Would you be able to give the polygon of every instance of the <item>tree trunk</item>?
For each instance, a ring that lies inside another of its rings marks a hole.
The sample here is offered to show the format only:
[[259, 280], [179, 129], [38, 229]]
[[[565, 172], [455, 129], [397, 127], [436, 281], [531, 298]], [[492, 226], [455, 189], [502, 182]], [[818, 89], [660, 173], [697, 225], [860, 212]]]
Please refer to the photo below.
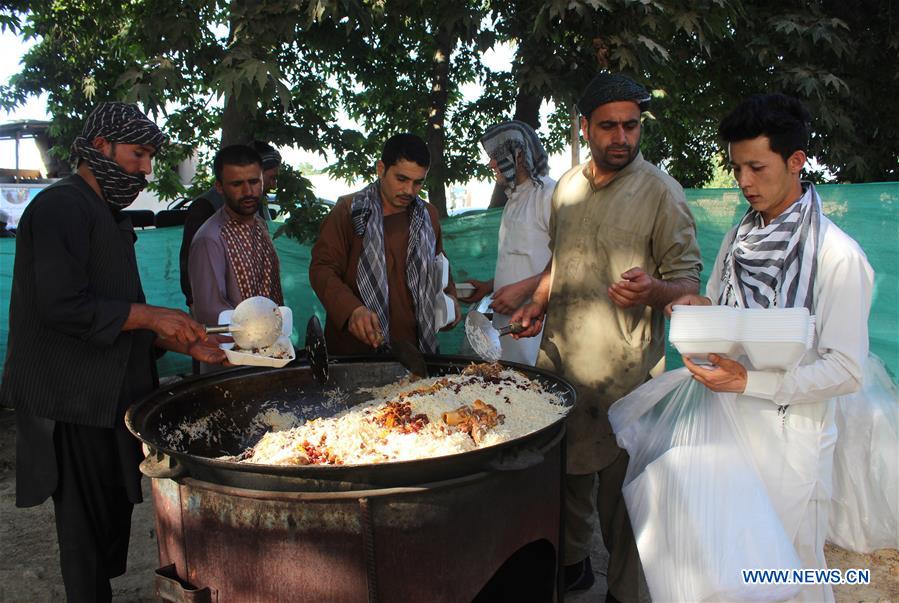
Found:
[[48, 132], [41, 132], [35, 136], [35, 143], [37, 147], [42, 161], [46, 170], [45, 176], [49, 178], [61, 178], [70, 175], [72, 172], [71, 166], [68, 161], [64, 161], [49, 152], [54, 147], [56, 140], [51, 138]]
[[[249, 128], [254, 116], [249, 107], [254, 106], [244, 101], [239, 95], [226, 94], [224, 110], [222, 115], [221, 130], [221, 147], [237, 144], [247, 144], [253, 140], [253, 133]], [[228, 47], [235, 48], [239, 46], [248, 47], [255, 42], [246, 35], [247, 28], [239, 29], [236, 16], [241, 13], [244, 7], [240, 6], [241, 0], [231, 0], [232, 9], [229, 26]], [[240, 35], [241, 30], [244, 34]]]
[[222, 147], [235, 144], [247, 144], [253, 141], [253, 134], [248, 126], [253, 121], [254, 115], [246, 108], [250, 105], [246, 103], [241, 103], [239, 98], [234, 96], [229, 95], [226, 99], [223, 113], [221, 126], [222, 130], [221, 141]]
[[504, 186], [497, 183], [495, 183], [488, 209], [504, 207], [508, 200], [506, 195]]
[[519, 87], [516, 103], [515, 113], [513, 119], [525, 122], [536, 130], [540, 128], [540, 122], [539, 111], [542, 101], [542, 97], [526, 92]]
[[426, 137], [426, 141], [431, 157], [431, 167], [429, 173], [429, 200], [438, 210], [441, 217], [447, 216], [445, 149], [445, 120], [448, 97], [449, 75], [451, 53], [455, 44], [455, 38], [447, 27], [440, 26], [435, 37], [436, 47], [432, 62], [432, 83], [429, 104]]
[[576, 105], [572, 105], [570, 113], [571, 117], [570, 136], [571, 164], [572, 167], [580, 164], [580, 116]]

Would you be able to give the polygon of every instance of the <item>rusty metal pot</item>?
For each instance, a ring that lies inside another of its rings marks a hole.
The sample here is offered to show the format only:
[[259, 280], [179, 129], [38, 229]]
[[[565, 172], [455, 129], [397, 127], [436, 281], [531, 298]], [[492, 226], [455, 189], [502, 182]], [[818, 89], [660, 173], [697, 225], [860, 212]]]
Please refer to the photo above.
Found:
[[[184, 381], [164, 388], [130, 408], [125, 418], [130, 430], [154, 452], [141, 468], [152, 477], [160, 566], [156, 573], [157, 596], [164, 601], [253, 601], [437, 603], [505, 600], [547, 602], [562, 599], [558, 571], [563, 501], [564, 417], [526, 436], [499, 445], [455, 455], [413, 461], [357, 466], [265, 466], [222, 461], [215, 457], [240, 452], [262, 434], [250, 421], [262, 409], [274, 408], [310, 418], [335, 414], [344, 407], [326, 405], [328, 390], [388, 384], [406, 373], [400, 363], [382, 358], [331, 359], [327, 389], [318, 384], [307, 366], [293, 366], [282, 369], [240, 369]], [[511, 365], [555, 390], [570, 408], [575, 396], [572, 386], [549, 373], [521, 365]], [[430, 375], [459, 372], [471, 362], [467, 357], [426, 357]], [[204, 436], [184, 432], [183, 424], [206, 425]]]

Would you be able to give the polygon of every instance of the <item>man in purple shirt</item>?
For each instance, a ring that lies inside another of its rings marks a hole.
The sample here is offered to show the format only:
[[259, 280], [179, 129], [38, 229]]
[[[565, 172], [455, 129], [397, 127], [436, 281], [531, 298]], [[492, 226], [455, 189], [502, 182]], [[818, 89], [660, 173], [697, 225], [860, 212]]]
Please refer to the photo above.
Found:
[[215, 187], [226, 202], [204, 224], [197, 233], [190, 247], [189, 270], [193, 302], [192, 315], [203, 324], [217, 324], [221, 311], [232, 309], [247, 297], [264, 296], [282, 306], [283, 296], [281, 287], [279, 261], [265, 222], [257, 213], [262, 194], [263, 184], [262, 158], [252, 148], [242, 145], [231, 145], [220, 150], [214, 159]]

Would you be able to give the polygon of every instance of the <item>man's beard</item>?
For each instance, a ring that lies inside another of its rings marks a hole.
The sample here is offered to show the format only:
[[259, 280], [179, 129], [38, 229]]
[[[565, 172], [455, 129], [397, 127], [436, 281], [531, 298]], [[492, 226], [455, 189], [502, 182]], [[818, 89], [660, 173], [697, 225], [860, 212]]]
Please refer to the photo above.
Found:
[[[618, 170], [622, 169], [631, 163], [635, 158], [638, 151], [638, 147], [631, 147], [630, 145], [622, 146], [621, 145], [615, 146], [605, 147], [600, 164], [604, 169], [613, 170]], [[626, 151], [626, 156], [618, 155], [612, 155], [610, 151], [620, 151]]]
[[[240, 215], [249, 216], [255, 214], [258, 209], [260, 201], [260, 197], [248, 196], [235, 201], [230, 199], [228, 204], [232, 211]], [[255, 204], [252, 209], [244, 206], [244, 201], [255, 200]]]

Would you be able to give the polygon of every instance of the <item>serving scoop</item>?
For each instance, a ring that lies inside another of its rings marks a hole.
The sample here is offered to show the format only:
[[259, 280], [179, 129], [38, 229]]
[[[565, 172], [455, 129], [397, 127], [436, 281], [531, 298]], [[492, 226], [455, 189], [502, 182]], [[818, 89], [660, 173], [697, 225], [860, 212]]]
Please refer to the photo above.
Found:
[[502, 352], [500, 337], [510, 334], [518, 333], [524, 330], [520, 323], [514, 322], [499, 329], [495, 328], [487, 317], [477, 310], [470, 310], [466, 318], [465, 329], [468, 341], [475, 353], [483, 359], [492, 362], [499, 360]]
[[427, 364], [422, 354], [416, 345], [403, 340], [392, 340], [388, 348], [396, 357], [399, 362], [414, 375], [420, 378], [426, 378], [428, 375]]
[[275, 343], [282, 334], [283, 320], [279, 306], [274, 301], [262, 296], [256, 296], [245, 299], [237, 305], [233, 312], [230, 325], [222, 325], [211, 327], [206, 327], [206, 332], [211, 334], [220, 333], [230, 333], [237, 346], [247, 350], [268, 347]]
[[320, 322], [314, 314], [307, 324], [305, 344], [305, 351], [314, 376], [317, 382], [323, 385], [328, 381], [328, 355], [323, 332]]

